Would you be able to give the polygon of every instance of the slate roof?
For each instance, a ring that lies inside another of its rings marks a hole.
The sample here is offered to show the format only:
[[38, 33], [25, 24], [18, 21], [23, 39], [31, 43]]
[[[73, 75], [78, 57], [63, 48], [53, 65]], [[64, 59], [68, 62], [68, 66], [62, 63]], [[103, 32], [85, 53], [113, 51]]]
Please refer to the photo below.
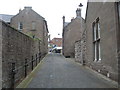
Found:
[[66, 26], [71, 22], [65, 22], [65, 26]]
[[1, 14], [0, 14], [0, 19], [3, 21], [8, 23], [8, 21], [9, 23], [11, 19], [14, 15]]

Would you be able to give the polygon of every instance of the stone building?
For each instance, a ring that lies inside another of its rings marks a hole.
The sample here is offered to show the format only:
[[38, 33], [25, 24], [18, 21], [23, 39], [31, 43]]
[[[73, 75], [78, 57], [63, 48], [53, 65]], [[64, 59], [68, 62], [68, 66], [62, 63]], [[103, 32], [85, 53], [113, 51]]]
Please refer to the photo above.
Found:
[[49, 51], [52, 52], [56, 52], [61, 53], [62, 51], [62, 38], [53, 38], [53, 39], [49, 41]]
[[24, 7], [24, 8], [23, 10], [19, 10], [19, 13], [13, 17], [11, 19], [11, 26], [23, 33], [33, 38], [41, 40], [42, 48], [41, 46], [42, 50], [41, 52], [44, 53], [42, 54], [47, 53], [48, 49], [47, 46], [48, 48], [48, 34], [47, 21], [41, 16], [32, 9], [32, 7]]
[[86, 55], [85, 64], [91, 68], [108, 77], [112, 79], [117, 81], [118, 79], [118, 67], [120, 59], [120, 2], [88, 2], [87, 6], [85, 22], [86, 24]]
[[75, 49], [74, 51], [75, 46], [75, 42], [79, 40], [80, 40], [81, 36], [82, 36], [82, 32], [83, 32], [85, 26], [84, 21], [84, 20], [81, 16], [81, 9], [78, 8], [76, 11], [76, 18], [71, 19], [71, 22], [70, 23], [66, 23], [65, 21], [65, 17], [63, 15], [63, 55], [66, 57], [75, 57]]
[[[0, 23], [0, 89], [2, 89], [2, 23]], [[1, 21], [1, 20], [0, 19], [0, 21]]]

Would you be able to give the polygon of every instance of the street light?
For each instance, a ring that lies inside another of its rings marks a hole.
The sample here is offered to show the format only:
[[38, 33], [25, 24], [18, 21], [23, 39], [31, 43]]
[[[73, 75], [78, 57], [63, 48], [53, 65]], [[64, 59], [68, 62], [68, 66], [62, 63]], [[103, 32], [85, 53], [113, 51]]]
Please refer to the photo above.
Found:
[[82, 7], [83, 6], [81, 2], [79, 6], [80, 7]]

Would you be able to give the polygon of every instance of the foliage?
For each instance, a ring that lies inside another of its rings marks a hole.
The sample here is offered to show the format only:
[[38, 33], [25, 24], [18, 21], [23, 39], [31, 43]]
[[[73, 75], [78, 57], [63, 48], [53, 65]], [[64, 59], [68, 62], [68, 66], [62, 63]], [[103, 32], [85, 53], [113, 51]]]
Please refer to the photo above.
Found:
[[37, 41], [37, 40], [41, 41], [41, 38], [35, 37], [35, 35], [33, 33], [29, 32], [30, 33], [25, 34], [30, 37], [34, 40]]

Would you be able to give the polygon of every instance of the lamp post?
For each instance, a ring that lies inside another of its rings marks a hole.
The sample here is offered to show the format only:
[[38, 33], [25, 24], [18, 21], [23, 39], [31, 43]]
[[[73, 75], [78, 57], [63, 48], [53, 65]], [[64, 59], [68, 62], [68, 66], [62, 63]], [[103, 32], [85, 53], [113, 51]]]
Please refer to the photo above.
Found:
[[83, 6], [81, 2], [79, 6], [80, 7], [82, 7]]

